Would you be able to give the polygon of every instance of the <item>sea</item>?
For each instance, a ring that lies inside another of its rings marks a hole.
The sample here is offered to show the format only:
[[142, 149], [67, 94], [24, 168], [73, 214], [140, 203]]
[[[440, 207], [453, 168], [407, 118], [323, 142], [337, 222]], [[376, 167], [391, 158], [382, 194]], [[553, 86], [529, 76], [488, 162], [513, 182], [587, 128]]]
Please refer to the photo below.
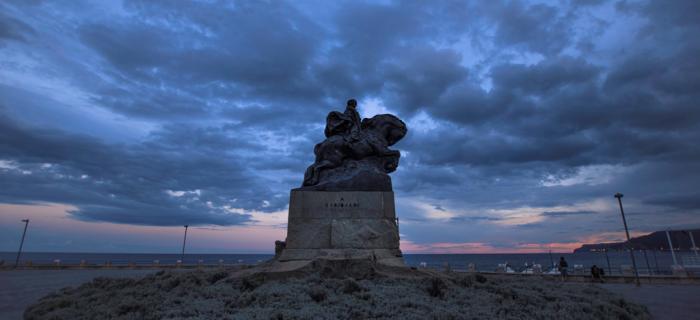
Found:
[[[584, 272], [594, 265], [605, 269], [607, 274], [620, 274], [625, 267], [633, 265], [629, 252], [619, 251], [608, 252], [558, 253], [500, 254], [404, 254], [404, 260], [409, 266], [442, 269], [448, 267], [453, 270], [466, 270], [469, 264], [474, 264], [477, 271], [496, 271], [499, 264], [508, 264], [516, 273], [525, 270], [529, 265], [538, 264], [546, 271], [562, 257], [568, 262], [570, 270], [576, 268]], [[79, 265], [83, 263], [90, 265], [104, 265], [109, 263], [113, 266], [139, 265], [144, 266], [158, 263], [162, 265], [173, 265], [183, 257], [179, 254], [145, 253], [90, 253], [56, 252], [22, 252], [19, 264], [48, 265], [54, 264], [67, 265]], [[273, 254], [192, 254], [184, 254], [183, 264], [190, 265], [200, 264], [209, 265], [235, 265], [239, 264], [254, 265], [273, 258]], [[673, 255], [668, 251], [635, 251], [635, 261], [640, 274], [670, 274], [673, 263]], [[14, 265], [17, 257], [17, 252], [0, 252], [0, 267]], [[676, 252], [677, 263], [682, 265], [684, 261], [693, 261], [694, 252]]]

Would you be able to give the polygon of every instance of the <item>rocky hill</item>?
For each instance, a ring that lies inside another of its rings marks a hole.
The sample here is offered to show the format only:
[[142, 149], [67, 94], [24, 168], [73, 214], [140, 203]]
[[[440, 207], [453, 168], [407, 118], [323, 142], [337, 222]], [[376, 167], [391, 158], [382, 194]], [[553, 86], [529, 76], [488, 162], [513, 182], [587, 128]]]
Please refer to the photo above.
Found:
[[[639, 250], [668, 250], [669, 246], [665, 231], [658, 231], [642, 236], [633, 238], [629, 241], [632, 248]], [[606, 243], [592, 244], [585, 244], [579, 248], [575, 249], [574, 253], [580, 252], [599, 251], [606, 249], [611, 251], [627, 249], [627, 241], [623, 242]], [[692, 246], [688, 231], [674, 230], [669, 232], [674, 248], [680, 250], [689, 250]], [[700, 247], [700, 229], [688, 230], [693, 233], [696, 241], [696, 245]]]

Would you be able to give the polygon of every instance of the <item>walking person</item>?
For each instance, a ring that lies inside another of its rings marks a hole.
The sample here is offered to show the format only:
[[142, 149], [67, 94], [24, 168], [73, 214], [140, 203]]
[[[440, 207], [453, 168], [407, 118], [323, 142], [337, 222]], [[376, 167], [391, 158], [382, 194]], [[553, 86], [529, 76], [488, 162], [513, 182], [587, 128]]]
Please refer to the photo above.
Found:
[[568, 275], [567, 268], [568, 270], [568, 264], [564, 258], [563, 255], [560, 259], [558, 267], [560, 273], [563, 281], [564, 281], [567, 279]]

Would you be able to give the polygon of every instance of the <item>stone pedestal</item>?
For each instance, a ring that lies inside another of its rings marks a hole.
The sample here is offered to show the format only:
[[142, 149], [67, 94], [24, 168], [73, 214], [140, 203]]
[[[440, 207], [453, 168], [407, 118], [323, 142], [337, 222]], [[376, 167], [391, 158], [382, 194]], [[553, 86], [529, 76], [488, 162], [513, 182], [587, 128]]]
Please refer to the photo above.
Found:
[[399, 245], [399, 237], [394, 204], [393, 192], [341, 191], [337, 192], [327, 191], [311, 191], [291, 190], [286, 247], [278, 257], [278, 261], [312, 260], [319, 259], [341, 260], [348, 259], [370, 259], [382, 264], [400, 266], [404, 265]]

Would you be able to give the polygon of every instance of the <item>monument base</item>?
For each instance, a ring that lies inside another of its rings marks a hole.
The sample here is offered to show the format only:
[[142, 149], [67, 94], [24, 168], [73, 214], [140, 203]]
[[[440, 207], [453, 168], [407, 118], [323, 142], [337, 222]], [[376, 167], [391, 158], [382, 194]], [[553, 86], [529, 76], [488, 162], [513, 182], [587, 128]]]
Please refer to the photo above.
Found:
[[331, 260], [369, 260], [376, 263], [389, 266], [405, 266], [401, 251], [397, 249], [347, 249], [285, 249], [277, 259], [279, 262], [296, 261]]
[[276, 259], [281, 262], [295, 261], [328, 260], [370, 260], [380, 264], [394, 266], [405, 266], [399, 246], [399, 236], [394, 204], [393, 192], [369, 191], [313, 191], [291, 190], [286, 246]]

